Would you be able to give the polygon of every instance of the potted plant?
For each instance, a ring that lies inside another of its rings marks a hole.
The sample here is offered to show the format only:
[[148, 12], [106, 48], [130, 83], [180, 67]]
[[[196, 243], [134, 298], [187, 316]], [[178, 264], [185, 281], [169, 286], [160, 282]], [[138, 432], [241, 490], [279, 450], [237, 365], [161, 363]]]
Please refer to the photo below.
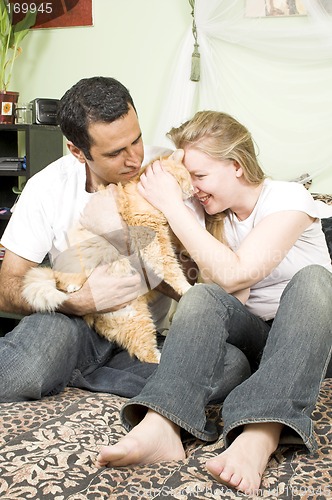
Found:
[[27, 11], [22, 19], [15, 23], [13, 19], [14, 15], [13, 10], [13, 4], [9, 3], [9, 0], [0, 0], [0, 107], [0, 123], [14, 123], [14, 104], [18, 99], [19, 93], [8, 90], [13, 70], [15, 60], [21, 54], [22, 50], [20, 44], [29, 32], [29, 29], [34, 25], [36, 20], [37, 10], [33, 11]]

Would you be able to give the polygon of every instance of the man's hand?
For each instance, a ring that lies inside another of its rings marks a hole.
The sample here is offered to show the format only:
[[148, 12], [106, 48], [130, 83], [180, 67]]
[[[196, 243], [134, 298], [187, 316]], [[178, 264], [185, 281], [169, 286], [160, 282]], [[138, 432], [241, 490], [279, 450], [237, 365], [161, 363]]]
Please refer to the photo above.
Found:
[[128, 228], [118, 211], [117, 202], [117, 186], [112, 184], [106, 188], [93, 194], [84, 209], [80, 219], [80, 224], [85, 228], [92, 233], [103, 237], [113, 245], [121, 254], [128, 255]]
[[81, 215], [80, 222], [86, 229], [97, 235], [103, 235], [123, 228], [123, 224], [122, 219], [118, 212], [117, 203], [117, 186], [111, 184], [106, 188], [92, 194]]
[[69, 295], [68, 300], [61, 306], [60, 311], [68, 314], [83, 315], [91, 313], [103, 313], [117, 310], [127, 305], [142, 293], [141, 276], [137, 273], [119, 277], [108, 273], [108, 266], [104, 265], [96, 268], [87, 279], [81, 289]]

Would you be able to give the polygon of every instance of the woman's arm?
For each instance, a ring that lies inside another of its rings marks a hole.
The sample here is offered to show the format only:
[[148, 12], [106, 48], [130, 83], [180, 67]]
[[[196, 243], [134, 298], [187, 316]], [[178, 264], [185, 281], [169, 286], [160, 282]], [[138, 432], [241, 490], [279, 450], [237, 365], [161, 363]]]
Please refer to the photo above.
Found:
[[297, 211], [285, 211], [272, 214], [268, 216], [257, 225], [243, 242], [236, 253], [218, 241], [201, 226], [182, 201], [181, 191], [172, 175], [163, 171], [160, 165], [154, 164], [141, 179], [139, 191], [147, 200], [164, 213], [173, 231], [185, 247], [197, 264], [204, 279], [218, 284], [230, 293], [232, 293], [249, 288], [254, 284], [262, 280], [276, 268], [306, 228], [312, 223], [313, 219], [303, 212]]

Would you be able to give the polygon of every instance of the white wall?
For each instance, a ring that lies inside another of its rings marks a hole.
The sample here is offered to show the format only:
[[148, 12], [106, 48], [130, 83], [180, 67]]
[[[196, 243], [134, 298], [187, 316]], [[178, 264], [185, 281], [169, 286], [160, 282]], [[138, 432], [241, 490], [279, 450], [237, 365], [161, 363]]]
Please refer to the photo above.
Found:
[[[16, 64], [10, 90], [20, 91], [20, 101], [29, 101], [36, 97], [60, 98], [67, 89], [81, 78], [96, 75], [112, 76], [123, 82], [130, 90], [138, 110], [145, 144], [152, 143], [156, 126], [168, 89], [180, 45], [191, 23], [190, 6], [188, 0], [93, 0], [94, 27], [33, 30], [23, 42], [23, 54]], [[230, 81], [231, 74], [227, 73], [229, 81], [229, 91], [228, 102], [237, 100], [236, 92], [242, 92], [236, 69], [247, 63], [248, 54], [244, 49], [234, 46], [229, 48], [227, 56], [232, 61], [232, 53], [236, 53], [236, 63], [234, 67], [234, 85]], [[332, 171], [327, 171], [315, 178], [311, 192], [332, 193]], [[287, 161], [294, 155], [294, 146], [288, 145], [283, 136], [284, 131], [280, 128], [280, 144], [275, 136], [276, 154]], [[272, 119], [271, 109], [260, 109], [260, 116], [266, 115], [265, 120], [267, 125]], [[260, 95], [251, 87], [250, 99], [257, 100], [257, 107], [260, 106]], [[312, 113], [307, 119], [314, 117], [316, 88], [313, 88]], [[315, 171], [319, 166], [315, 157], [315, 150], [313, 146], [312, 164]], [[253, 126], [249, 127], [255, 136], [255, 118], [253, 117]], [[303, 137], [303, 141], [309, 142], [311, 137]], [[325, 134], [328, 124], [322, 124]], [[232, 113], [232, 108], [226, 111]]]
[[111, 76], [118, 79], [129, 88], [138, 111], [145, 142], [148, 143], [152, 140], [154, 125], [157, 119], [162, 97], [167, 91], [168, 78], [174, 55], [191, 18], [189, 3], [185, 0], [93, 0], [94, 26], [56, 29], [45, 29], [33, 30], [22, 44], [24, 52], [17, 61], [10, 87], [20, 93], [20, 100], [29, 101], [36, 97], [53, 98], [60, 98], [68, 88], [81, 78], [97, 75]]

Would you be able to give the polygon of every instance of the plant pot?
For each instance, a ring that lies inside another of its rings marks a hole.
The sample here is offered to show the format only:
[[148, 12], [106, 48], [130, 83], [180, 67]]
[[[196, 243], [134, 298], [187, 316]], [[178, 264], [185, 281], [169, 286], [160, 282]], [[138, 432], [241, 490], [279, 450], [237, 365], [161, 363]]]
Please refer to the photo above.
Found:
[[0, 91], [0, 123], [14, 124], [15, 118], [14, 114], [15, 110], [15, 105], [18, 101], [19, 96], [19, 92], [4, 91]]

